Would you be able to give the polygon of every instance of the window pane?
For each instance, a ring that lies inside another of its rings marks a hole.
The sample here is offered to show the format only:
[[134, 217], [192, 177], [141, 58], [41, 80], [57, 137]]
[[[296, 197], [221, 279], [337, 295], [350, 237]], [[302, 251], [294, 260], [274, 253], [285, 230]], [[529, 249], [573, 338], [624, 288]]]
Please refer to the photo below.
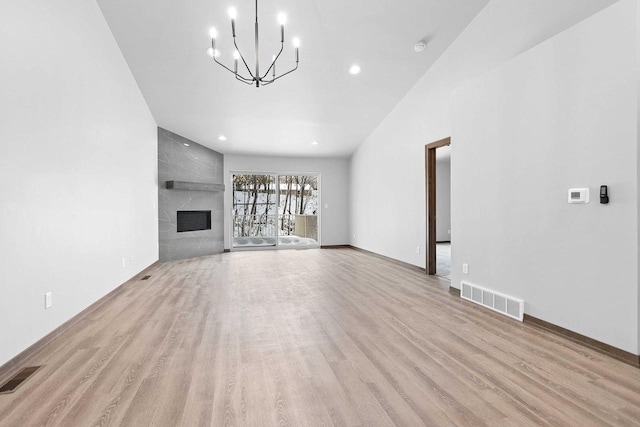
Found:
[[278, 209], [279, 245], [284, 247], [289, 246], [301, 247], [318, 246], [318, 232], [318, 181], [317, 176], [297, 175], [279, 176], [279, 183], [280, 197]]
[[233, 175], [233, 247], [276, 246], [277, 209], [275, 175], [242, 174], [244, 175]]

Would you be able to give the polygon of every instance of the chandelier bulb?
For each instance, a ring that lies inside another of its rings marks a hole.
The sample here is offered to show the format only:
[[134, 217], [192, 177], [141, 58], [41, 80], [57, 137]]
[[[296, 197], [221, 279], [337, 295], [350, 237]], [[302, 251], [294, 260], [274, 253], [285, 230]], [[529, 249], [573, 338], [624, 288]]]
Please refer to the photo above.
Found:
[[207, 50], [207, 54], [212, 58], [215, 56], [215, 52], [213, 48], [211, 47], [210, 46]]
[[286, 14], [284, 13], [279, 13], [278, 16], [278, 21], [281, 26], [283, 26], [286, 24], [287, 18]]
[[293, 45], [295, 48], [299, 48], [300, 46], [300, 39], [296, 37], [292, 41]]
[[237, 61], [240, 57], [240, 55], [239, 51], [235, 50], [233, 54], [233, 59]]
[[230, 7], [228, 10], [228, 14], [230, 18], [230, 19], [235, 20], [237, 16], [237, 11], [234, 7]]
[[212, 27], [209, 31], [209, 36], [210, 34], [211, 39], [216, 39], [217, 37], [217, 33], [216, 29]]

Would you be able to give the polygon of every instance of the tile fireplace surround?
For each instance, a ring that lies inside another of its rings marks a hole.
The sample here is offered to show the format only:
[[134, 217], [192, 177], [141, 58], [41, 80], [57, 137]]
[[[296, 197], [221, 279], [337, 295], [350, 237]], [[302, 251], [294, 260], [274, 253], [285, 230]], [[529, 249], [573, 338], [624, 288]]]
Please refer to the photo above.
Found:
[[[220, 253], [224, 251], [224, 229], [223, 208], [224, 186], [221, 185], [223, 181], [223, 155], [164, 129], [158, 128], [159, 238], [159, 260], [162, 262]], [[211, 229], [177, 233], [177, 211], [211, 211]], [[175, 181], [182, 184], [175, 186]]]

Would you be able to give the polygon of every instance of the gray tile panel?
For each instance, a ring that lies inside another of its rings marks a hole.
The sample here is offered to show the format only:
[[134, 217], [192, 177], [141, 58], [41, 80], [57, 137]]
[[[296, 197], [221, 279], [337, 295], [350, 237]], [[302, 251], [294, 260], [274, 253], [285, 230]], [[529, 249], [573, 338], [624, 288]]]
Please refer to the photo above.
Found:
[[[159, 258], [161, 262], [195, 257], [224, 252], [223, 185], [223, 155], [164, 129], [158, 127], [158, 168], [159, 190], [158, 206], [159, 230]], [[178, 210], [211, 210], [212, 230], [193, 231], [177, 233], [177, 214]], [[179, 184], [179, 189], [167, 189], [167, 181], [179, 182], [205, 184], [205, 187]]]

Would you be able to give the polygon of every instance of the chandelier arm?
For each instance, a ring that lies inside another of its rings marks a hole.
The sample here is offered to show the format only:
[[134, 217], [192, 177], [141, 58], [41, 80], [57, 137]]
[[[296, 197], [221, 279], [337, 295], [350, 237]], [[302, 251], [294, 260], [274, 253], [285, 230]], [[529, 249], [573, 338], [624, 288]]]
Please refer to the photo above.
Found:
[[250, 84], [251, 84], [256, 80], [253, 78], [247, 78], [239, 74], [237, 74], [236, 77], [237, 79], [241, 79], [241, 80]]
[[221, 66], [233, 74], [242, 79], [248, 82], [253, 82], [254, 80], [255, 79], [250, 79], [236, 73], [228, 67], [222, 63], [220, 62], [214, 57], [214, 62]]
[[234, 74], [236, 73], [228, 67], [222, 63], [220, 62], [214, 57], [214, 62], [221, 66], [230, 72]]
[[283, 51], [284, 45], [283, 41], [281, 44], [281, 48], [279, 52], [276, 56], [276, 57], [273, 61], [270, 66], [265, 73], [260, 79], [261, 80], [265, 79], [266, 77], [275, 65], [280, 56]]
[[242, 79], [244, 81], [249, 82], [251, 83], [255, 81], [255, 78], [249, 78], [245, 77], [238, 73], [234, 73], [236, 77], [237, 78]]
[[255, 79], [255, 77], [251, 71], [240, 50], [237, 45], [235, 36], [234, 38], [233, 36], [234, 47], [235, 45], [236, 50], [238, 53], [247, 70], [252, 78]]
[[298, 64], [296, 64], [296, 67], [281, 75], [274, 78], [270, 80], [266, 80], [262, 81], [264, 86], [272, 83], [281, 78], [297, 70], [298, 68]]
[[248, 85], [252, 85], [254, 80], [252, 79], [247, 79], [237, 74], [235, 76], [237, 80]]

